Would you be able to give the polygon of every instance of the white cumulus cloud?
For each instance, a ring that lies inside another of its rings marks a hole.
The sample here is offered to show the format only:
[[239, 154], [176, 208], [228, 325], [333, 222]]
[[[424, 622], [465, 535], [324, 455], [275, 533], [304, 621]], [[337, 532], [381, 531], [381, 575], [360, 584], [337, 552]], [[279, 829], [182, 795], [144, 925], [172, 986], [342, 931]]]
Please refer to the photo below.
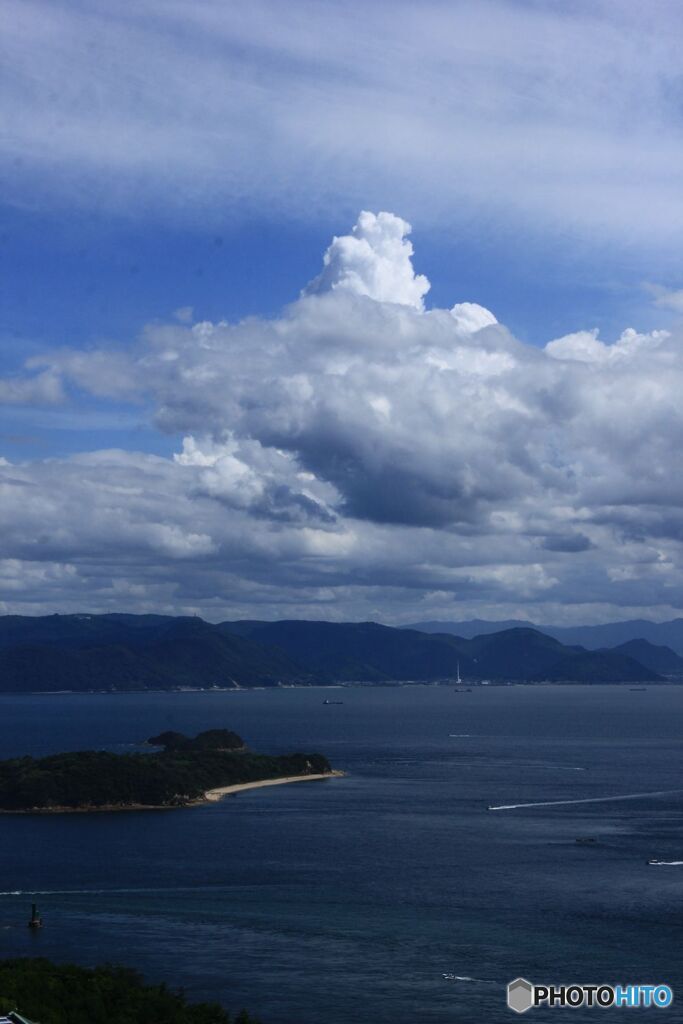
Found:
[[362, 211], [350, 235], [335, 237], [324, 255], [324, 270], [307, 288], [306, 295], [340, 290], [368, 297], [377, 301], [397, 303], [423, 310], [423, 298], [431, 286], [425, 276], [415, 274], [412, 263], [413, 248], [407, 237], [411, 231], [411, 225], [401, 218], [389, 212], [374, 213]]
[[497, 323], [498, 322], [493, 313], [484, 307], [478, 304], [470, 302], [462, 302], [455, 305], [451, 308], [451, 313], [455, 320], [460, 331], [467, 334], [474, 333], [486, 327]]
[[614, 343], [607, 345], [599, 339], [599, 329], [575, 332], [550, 342], [544, 347], [548, 354], [557, 359], [591, 363], [608, 363], [633, 357], [640, 353], [657, 348], [670, 337], [670, 332], [663, 330], [646, 333], [639, 333], [632, 328], [627, 328]]
[[103, 401], [147, 402], [161, 430], [178, 437], [176, 458], [121, 451], [90, 452], [55, 461], [0, 463], [0, 558], [11, 566], [14, 607], [42, 601], [34, 565], [48, 567], [49, 590], [75, 606], [114, 607], [125, 598], [139, 608], [199, 609], [214, 616], [268, 614], [413, 619], [440, 616], [452, 605], [470, 613], [519, 614], [549, 620], [561, 607], [588, 608], [607, 617], [653, 609], [663, 616], [679, 605], [683, 573], [683, 480], [678, 469], [683, 441], [683, 348], [677, 331], [641, 333], [630, 327], [609, 345], [593, 329], [554, 339], [543, 348], [521, 343], [483, 307], [462, 301], [452, 309], [423, 308], [428, 282], [414, 271], [405, 221], [391, 214], [364, 214], [352, 232], [333, 241], [318, 281], [279, 316], [238, 322], [152, 323], [129, 350], [56, 351], [30, 361], [66, 395], [71, 383]]

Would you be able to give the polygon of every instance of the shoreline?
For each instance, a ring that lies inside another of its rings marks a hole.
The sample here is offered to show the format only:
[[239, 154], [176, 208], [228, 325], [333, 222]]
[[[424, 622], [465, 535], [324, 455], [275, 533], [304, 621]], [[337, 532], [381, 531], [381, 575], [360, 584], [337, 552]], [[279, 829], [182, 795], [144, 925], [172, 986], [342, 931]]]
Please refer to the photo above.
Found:
[[306, 781], [314, 781], [342, 777], [346, 774], [339, 770], [333, 770], [329, 772], [303, 775], [280, 777], [219, 787], [205, 791], [204, 797], [194, 802], [193, 805], [202, 805], [219, 801], [225, 796], [239, 792], [259, 788]]
[[16, 809], [8, 809], [0, 808], [0, 815], [38, 815], [103, 813], [137, 811], [171, 811], [194, 807], [206, 806], [219, 801], [225, 796], [232, 795], [242, 791], [303, 781], [317, 781], [345, 776], [345, 772], [335, 769], [330, 772], [272, 778], [214, 788], [205, 791], [202, 797], [179, 804], [126, 804], [94, 805], [72, 807], [68, 806], [39, 807]]
[[671, 676], [656, 680], [583, 681], [570, 679], [554, 680], [499, 679], [486, 681], [476, 680], [463, 680], [459, 683], [455, 680], [394, 680], [381, 682], [357, 680], [332, 683], [296, 684], [218, 687], [131, 689], [47, 690], [0, 690], [0, 698], [33, 697], [111, 696], [190, 695], [246, 694], [260, 692], [281, 692], [287, 690], [327, 691], [334, 690], [414, 688], [431, 688], [448, 689], [466, 686], [474, 690], [519, 687], [580, 687], [599, 686], [622, 687], [641, 685], [648, 688], [683, 685], [683, 676], [675, 677]]

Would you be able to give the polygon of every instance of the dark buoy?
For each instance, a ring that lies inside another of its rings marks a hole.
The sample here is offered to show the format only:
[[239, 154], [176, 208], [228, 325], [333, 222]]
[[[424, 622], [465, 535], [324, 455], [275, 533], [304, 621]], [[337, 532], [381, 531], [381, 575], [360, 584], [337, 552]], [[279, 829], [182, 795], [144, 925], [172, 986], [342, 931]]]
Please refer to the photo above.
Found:
[[33, 902], [31, 917], [28, 923], [28, 927], [31, 929], [40, 929], [43, 925], [41, 917], [37, 910], [37, 905]]

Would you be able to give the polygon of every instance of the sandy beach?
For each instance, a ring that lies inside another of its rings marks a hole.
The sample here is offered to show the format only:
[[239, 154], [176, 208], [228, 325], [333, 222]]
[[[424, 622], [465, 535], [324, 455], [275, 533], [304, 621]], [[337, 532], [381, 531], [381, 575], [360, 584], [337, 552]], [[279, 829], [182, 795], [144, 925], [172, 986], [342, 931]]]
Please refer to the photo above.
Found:
[[204, 800], [213, 802], [219, 800], [224, 796], [246, 790], [297, 782], [321, 780], [338, 777], [342, 777], [345, 773], [337, 770], [324, 773], [293, 776], [262, 780], [216, 788], [206, 791], [204, 795]]

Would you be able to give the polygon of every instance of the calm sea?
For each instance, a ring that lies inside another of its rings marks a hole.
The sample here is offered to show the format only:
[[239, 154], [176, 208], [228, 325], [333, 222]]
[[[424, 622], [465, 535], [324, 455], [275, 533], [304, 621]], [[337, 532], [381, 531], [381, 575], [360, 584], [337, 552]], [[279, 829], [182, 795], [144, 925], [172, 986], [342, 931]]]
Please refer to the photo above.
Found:
[[[520, 974], [534, 982], [664, 982], [673, 986], [677, 1001], [671, 1009], [643, 1011], [660, 1020], [683, 1021], [683, 866], [646, 866], [648, 858], [683, 862], [683, 687], [653, 687], [642, 693], [622, 686], [478, 688], [467, 694], [436, 687], [317, 689], [187, 694], [0, 696], [3, 757], [88, 748], [132, 749], [148, 735], [169, 727], [190, 733], [218, 725], [233, 728], [259, 751], [319, 750], [349, 774], [343, 779], [251, 791], [206, 807], [172, 811], [56, 816], [1, 816], [0, 955], [36, 954], [86, 964], [107, 961], [133, 965], [154, 980], [166, 980], [196, 998], [216, 998], [233, 1010], [245, 1005], [269, 1024], [445, 1024], [515, 1020], [505, 1006], [505, 984]], [[593, 1020], [605, 1011], [534, 1011], [532, 1020]], [[35, 897], [47, 926], [37, 935], [25, 924]], [[491, 812], [488, 805], [545, 804]], [[323, 706], [325, 696], [343, 700], [342, 706]], [[601, 798], [650, 793], [611, 803]]]

